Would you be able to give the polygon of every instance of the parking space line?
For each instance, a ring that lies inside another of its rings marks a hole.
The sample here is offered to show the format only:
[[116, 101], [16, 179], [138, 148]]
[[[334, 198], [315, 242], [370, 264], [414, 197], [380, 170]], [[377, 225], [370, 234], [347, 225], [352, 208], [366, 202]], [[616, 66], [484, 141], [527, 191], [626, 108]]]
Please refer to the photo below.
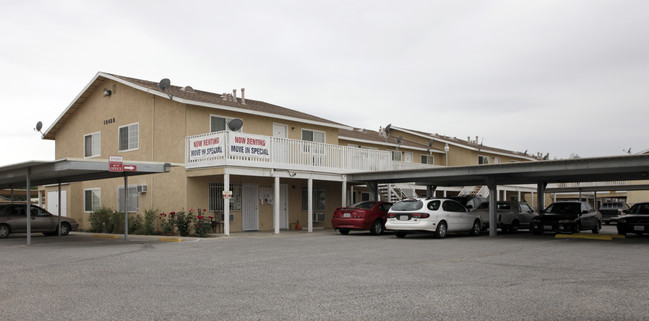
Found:
[[621, 235], [603, 234], [588, 234], [576, 233], [574, 234], [557, 234], [556, 233], [555, 238], [560, 239], [585, 239], [606, 240], [611, 240], [615, 237], [616, 238], [623, 238], [625, 237]]
[[183, 241], [182, 238], [176, 237], [161, 237], [157, 240], [165, 242], [181, 242]]
[[117, 239], [121, 236], [117, 235], [106, 235], [100, 234], [97, 234], [93, 235], [93, 237], [98, 238], [104, 238]]

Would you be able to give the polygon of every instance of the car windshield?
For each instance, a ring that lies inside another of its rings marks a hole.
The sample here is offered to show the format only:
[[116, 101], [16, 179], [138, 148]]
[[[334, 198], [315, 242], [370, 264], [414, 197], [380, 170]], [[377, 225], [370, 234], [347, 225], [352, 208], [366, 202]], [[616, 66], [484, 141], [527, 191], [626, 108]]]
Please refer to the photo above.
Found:
[[636, 214], [645, 215], [649, 215], [649, 203], [639, 203], [641, 204], [636, 204], [627, 212], [630, 214]]
[[375, 201], [362, 201], [364, 202], [359, 202], [351, 205], [350, 207], [355, 208], [367, 209], [371, 209], [376, 203]]
[[391, 207], [391, 210], [398, 211], [411, 211], [420, 210], [423, 206], [423, 202], [415, 199], [416, 200], [406, 200], [399, 202], [395, 204]]
[[581, 204], [577, 203], [554, 203], [547, 207], [545, 211], [546, 213], [563, 214], [571, 214], [576, 215], [580, 213], [581, 209]]

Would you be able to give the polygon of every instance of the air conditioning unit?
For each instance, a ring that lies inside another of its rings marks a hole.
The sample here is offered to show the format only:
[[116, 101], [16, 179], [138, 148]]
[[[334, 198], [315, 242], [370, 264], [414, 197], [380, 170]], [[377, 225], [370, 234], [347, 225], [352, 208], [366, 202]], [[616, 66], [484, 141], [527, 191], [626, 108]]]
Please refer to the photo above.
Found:
[[325, 222], [326, 218], [326, 213], [315, 213], [314, 211], [313, 216], [313, 222]]
[[138, 185], [137, 188], [137, 192], [140, 193], [146, 193], [147, 191], [147, 185]]

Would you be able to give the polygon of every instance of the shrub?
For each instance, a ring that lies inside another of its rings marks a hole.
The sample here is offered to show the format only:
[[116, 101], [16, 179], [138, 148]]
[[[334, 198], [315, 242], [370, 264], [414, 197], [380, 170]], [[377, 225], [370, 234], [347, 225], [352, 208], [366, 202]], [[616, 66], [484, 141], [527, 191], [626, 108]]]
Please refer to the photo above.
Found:
[[[194, 227], [195, 234], [200, 237], [204, 237], [211, 232], [211, 217], [207, 218], [201, 215], [201, 210], [199, 209], [197, 213], [196, 222], [195, 226]], [[205, 211], [207, 210], [202, 210]]]
[[142, 232], [147, 235], [149, 235], [153, 234], [155, 230], [155, 226], [154, 226], [157, 210], [154, 210], [148, 209], [146, 210], [145, 211], [144, 218], [144, 222]]
[[181, 211], [175, 214], [175, 221], [178, 232], [181, 236], [188, 236], [190, 233], [190, 229], [193, 224], [191, 223], [194, 221], [194, 217], [192, 213], [191, 212], [187, 213], [183, 212], [185, 211]]
[[110, 215], [110, 219], [107, 230], [106, 231], [107, 233], [122, 234], [124, 231], [123, 224], [124, 226], [124, 213], [120, 212], [113, 211]]
[[91, 227], [90, 228], [90, 232], [94, 232], [98, 233], [107, 232], [110, 221], [110, 216], [113, 211], [112, 209], [106, 207], [102, 207], [90, 213], [89, 218], [90, 223]]
[[129, 215], [128, 220], [128, 229], [129, 233], [138, 234], [142, 232], [143, 228], [143, 221], [141, 216], [136, 213], [136, 214], [133, 215]]
[[163, 213], [160, 214], [159, 218], [163, 235], [170, 235], [174, 234], [174, 230], [176, 225], [176, 221], [175, 212], [170, 212], [169, 214]]

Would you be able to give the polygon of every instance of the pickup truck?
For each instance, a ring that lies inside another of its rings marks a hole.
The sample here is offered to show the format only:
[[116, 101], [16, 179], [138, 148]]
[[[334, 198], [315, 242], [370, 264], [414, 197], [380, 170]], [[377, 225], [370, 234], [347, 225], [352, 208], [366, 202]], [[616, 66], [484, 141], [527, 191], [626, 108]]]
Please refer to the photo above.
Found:
[[[498, 201], [496, 205], [498, 224], [497, 226], [505, 233], [509, 232], [513, 233], [517, 232], [520, 228], [525, 229], [529, 229], [530, 223], [534, 216], [539, 215], [526, 203], [522, 203], [515, 201]], [[473, 212], [479, 215], [484, 230], [489, 229], [489, 202], [483, 202]]]

